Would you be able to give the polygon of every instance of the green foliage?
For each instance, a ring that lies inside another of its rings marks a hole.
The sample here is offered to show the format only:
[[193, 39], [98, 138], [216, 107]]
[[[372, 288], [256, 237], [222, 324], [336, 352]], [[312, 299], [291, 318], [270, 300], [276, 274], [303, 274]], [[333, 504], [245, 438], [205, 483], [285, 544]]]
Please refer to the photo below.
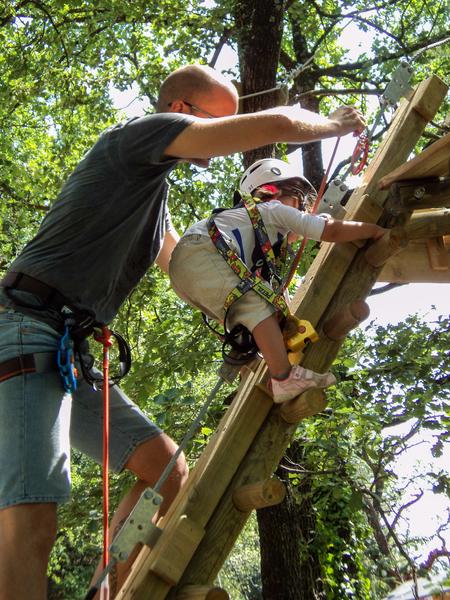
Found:
[[[313, 543], [320, 556], [329, 600], [345, 597], [363, 599], [382, 597], [402, 576], [410, 577], [412, 568], [419, 569], [418, 550], [426, 542], [441, 545], [436, 533], [432, 531], [426, 541], [410, 535], [400, 518], [408, 502], [419, 501], [423, 493], [431, 490], [436, 494], [449, 494], [449, 479], [439, 466], [433, 467], [434, 458], [448, 445], [450, 401], [448, 374], [450, 370], [449, 318], [440, 317], [433, 323], [424, 323], [416, 316], [411, 316], [406, 321], [395, 326], [360, 329], [347, 340], [334, 366], [341, 379], [334, 392], [330, 407], [318, 418], [306, 422], [299, 430], [299, 442], [303, 450], [303, 460], [292, 476], [293, 483], [301, 483], [303, 478], [310, 478], [316, 523], [316, 530]], [[428, 468], [417, 471], [414, 477], [399, 471], [398, 458], [430, 435]], [[442, 527], [447, 526], [443, 514]]]

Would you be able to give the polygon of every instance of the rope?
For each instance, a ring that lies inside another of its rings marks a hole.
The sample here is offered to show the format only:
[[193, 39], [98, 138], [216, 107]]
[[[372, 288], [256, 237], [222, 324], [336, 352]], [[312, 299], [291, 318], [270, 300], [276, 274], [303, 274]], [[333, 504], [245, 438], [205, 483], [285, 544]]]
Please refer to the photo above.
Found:
[[[318, 193], [312, 209], [312, 214], [315, 214], [318, 206], [325, 190], [326, 184], [332, 164], [334, 161], [341, 138], [338, 137], [335, 144], [331, 157], [326, 170], [322, 178]], [[283, 293], [290, 283], [296, 271], [303, 254], [305, 248], [308, 241], [308, 237], [304, 237], [300, 247], [293, 261], [289, 271], [280, 289], [279, 293]]]
[[206, 414], [209, 407], [224, 382], [223, 378], [219, 378], [204, 404], [202, 406], [196, 418], [191, 425], [185, 435], [182, 441], [153, 488], [155, 492], [158, 492], [169, 476], [175, 464], [177, 459], [193, 435]]
[[[95, 333], [94, 339], [103, 344], [103, 448], [103, 463], [102, 467], [103, 481], [103, 544], [102, 567], [106, 576], [109, 572], [105, 570], [109, 562], [109, 403], [109, 349], [112, 345], [111, 336], [111, 332], [106, 326], [102, 326], [101, 334]], [[109, 600], [109, 581], [107, 576], [101, 581], [101, 600]]]

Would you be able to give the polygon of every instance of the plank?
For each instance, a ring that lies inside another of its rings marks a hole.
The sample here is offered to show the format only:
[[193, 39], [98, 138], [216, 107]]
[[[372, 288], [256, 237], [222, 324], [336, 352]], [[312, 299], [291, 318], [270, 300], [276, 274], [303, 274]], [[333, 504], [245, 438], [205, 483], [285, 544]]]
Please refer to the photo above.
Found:
[[[426, 240], [412, 240], [405, 249], [395, 256], [389, 259], [382, 269], [378, 277], [378, 282], [391, 283], [450, 283], [450, 270], [442, 271], [433, 271], [430, 267], [426, 244]], [[446, 249], [450, 262], [450, 247]]]
[[[296, 424], [287, 423], [281, 416], [279, 407], [275, 407], [263, 392], [253, 386], [265, 380], [267, 368], [262, 364], [254, 375], [248, 378], [219, 425], [218, 430], [198, 462], [186, 485], [164, 519], [165, 525], [155, 547], [141, 564], [144, 573], [158, 544], [170, 546], [169, 534], [176, 536], [177, 527], [172, 525], [184, 515], [200, 529], [204, 528], [205, 532], [181, 580], [181, 584], [206, 585], [225, 559], [248, 514], [236, 510], [232, 502], [233, 490], [242, 485], [266, 478], [272, 474], [296, 429]], [[298, 316], [318, 324], [320, 330], [322, 319], [330, 317], [341, 307], [368, 293], [377, 278], [378, 270], [370, 266], [364, 258], [364, 251], [352, 244], [332, 245], [321, 248], [295, 302]], [[367, 215], [367, 220], [375, 221], [379, 218], [387, 193], [377, 189], [376, 179], [406, 159], [426, 125], [425, 112], [431, 119], [445, 95], [446, 86], [434, 76], [418, 86], [410, 102], [404, 103], [397, 112], [393, 122], [396, 134], [380, 145], [365, 190], [352, 195], [350, 215]], [[137, 583], [134, 576], [127, 580], [122, 598], [164, 600], [171, 587], [154, 574], [148, 573]], [[321, 341], [306, 348], [304, 365], [318, 371], [324, 371], [334, 359], [341, 343], [322, 337]], [[249, 474], [249, 470], [256, 479], [249, 479]], [[187, 554], [192, 548], [182, 550]], [[383, 159], [376, 159], [381, 152]]]
[[447, 134], [434, 143], [412, 159], [398, 167], [379, 180], [380, 189], [387, 189], [391, 184], [397, 181], [430, 177], [446, 176], [450, 175], [450, 133]]

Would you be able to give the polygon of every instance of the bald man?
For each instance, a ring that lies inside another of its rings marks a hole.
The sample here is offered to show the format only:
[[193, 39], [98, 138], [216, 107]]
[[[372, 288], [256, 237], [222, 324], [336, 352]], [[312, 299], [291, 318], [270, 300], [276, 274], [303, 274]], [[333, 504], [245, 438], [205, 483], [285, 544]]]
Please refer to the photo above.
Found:
[[[44, 600], [47, 596], [46, 568], [57, 530], [56, 506], [70, 498], [70, 445], [101, 463], [102, 451], [102, 395], [80, 377], [75, 391], [65, 389], [56, 365], [56, 353], [68, 314], [75, 322], [110, 324], [120, 307], [154, 261], [165, 271], [178, 236], [171, 224], [167, 202], [168, 188], [166, 177], [180, 160], [206, 166], [211, 157], [228, 155], [277, 142], [303, 143], [363, 130], [364, 122], [358, 111], [344, 106], [328, 118], [290, 107], [277, 108], [253, 114], [237, 115], [238, 98], [234, 86], [218, 72], [206, 66], [190, 65], [174, 71], [161, 85], [156, 113], [128, 121], [104, 132], [72, 173], [42, 223], [37, 234], [12, 263], [0, 288], [0, 600]], [[115, 473], [127, 469], [136, 474], [137, 482], [121, 502], [110, 524], [112, 537], [146, 487], [154, 485], [178, 446], [140, 411], [117, 386], [110, 390], [110, 466]], [[161, 490], [164, 501], [158, 516], [164, 513], [187, 478], [187, 464], [182, 453]], [[111, 598], [120, 587], [130, 565], [120, 563], [111, 576]]]

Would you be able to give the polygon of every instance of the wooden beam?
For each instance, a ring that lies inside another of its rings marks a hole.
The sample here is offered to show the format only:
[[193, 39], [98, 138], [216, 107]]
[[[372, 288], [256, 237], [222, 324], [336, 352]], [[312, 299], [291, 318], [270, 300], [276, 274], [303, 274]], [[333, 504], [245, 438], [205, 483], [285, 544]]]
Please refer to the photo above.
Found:
[[450, 209], [438, 209], [431, 211], [422, 211], [414, 213], [404, 229], [405, 236], [409, 240], [420, 239], [434, 237], [438, 237], [450, 235]]
[[[395, 283], [450, 283], [450, 271], [433, 271], [430, 267], [427, 249], [425, 240], [413, 240], [408, 246], [395, 256], [389, 259], [382, 269], [378, 277], [378, 282]], [[450, 248], [447, 248], [448, 261], [450, 259]]]
[[324, 324], [323, 330], [326, 336], [330, 339], [335, 341], [345, 338], [348, 333], [366, 319], [367, 319], [370, 313], [370, 309], [367, 303], [363, 300], [359, 299], [348, 305], [343, 307], [342, 309], [330, 317]]
[[272, 506], [281, 503], [284, 499], [286, 495], [286, 488], [283, 482], [276, 478], [271, 478], [262, 481], [242, 486], [234, 490], [232, 497], [233, 502], [236, 508], [242, 512], [246, 512]]
[[443, 137], [435, 142], [411, 160], [401, 165], [379, 180], [380, 189], [386, 189], [396, 181], [431, 177], [450, 176], [450, 132]]

